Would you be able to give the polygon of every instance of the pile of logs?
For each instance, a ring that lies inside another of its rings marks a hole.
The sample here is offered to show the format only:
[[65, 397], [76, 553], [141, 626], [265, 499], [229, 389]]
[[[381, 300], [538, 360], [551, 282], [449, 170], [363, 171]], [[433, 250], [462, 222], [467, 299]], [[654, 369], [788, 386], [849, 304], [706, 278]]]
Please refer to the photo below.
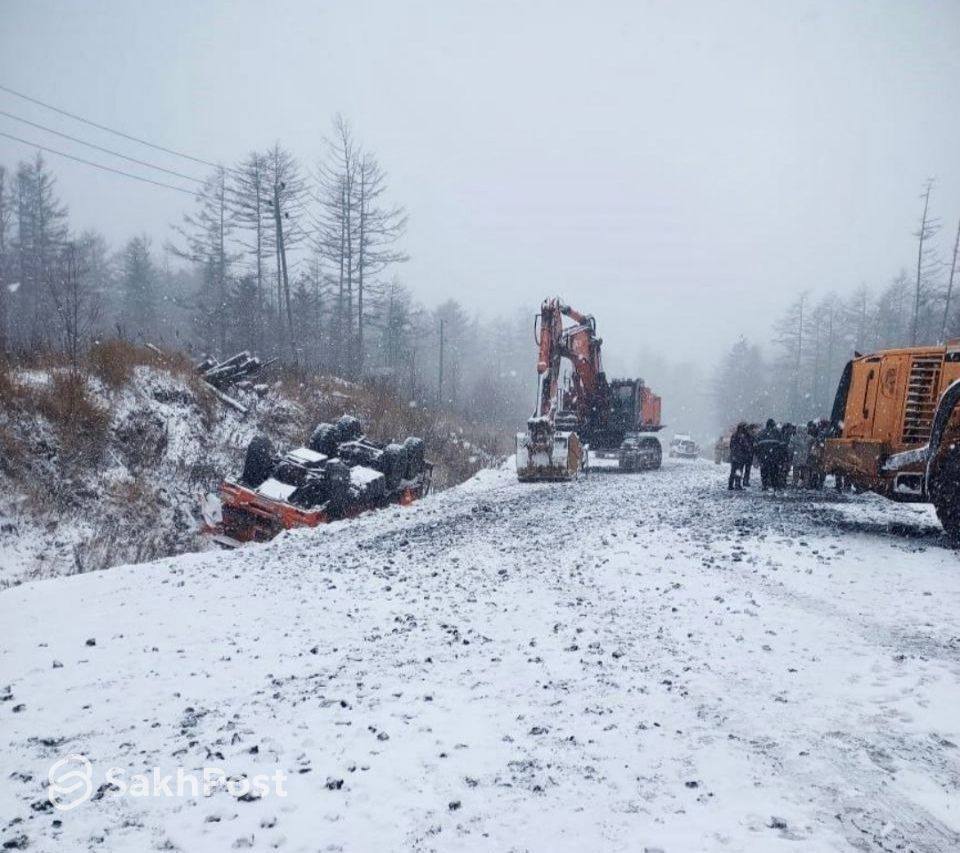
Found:
[[232, 387], [247, 389], [258, 387], [253, 385], [252, 379], [276, 359], [263, 361], [245, 350], [221, 362], [208, 356], [197, 365], [197, 370], [204, 382], [209, 385], [219, 399], [242, 414], [246, 414], [247, 408], [237, 400], [227, 395], [226, 390]]
[[249, 351], [243, 351], [223, 361], [217, 361], [213, 358], [208, 356], [196, 367], [204, 380], [216, 388], [223, 390], [242, 381], [249, 381], [258, 373], [275, 359], [263, 362], [257, 357], [251, 355]]

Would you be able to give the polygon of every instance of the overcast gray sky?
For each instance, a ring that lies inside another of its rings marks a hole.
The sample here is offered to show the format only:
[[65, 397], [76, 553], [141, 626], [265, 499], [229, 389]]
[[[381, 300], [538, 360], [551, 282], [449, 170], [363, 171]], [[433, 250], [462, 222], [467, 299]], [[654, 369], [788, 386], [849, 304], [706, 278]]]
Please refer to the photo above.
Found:
[[[882, 284], [913, 261], [919, 190], [928, 175], [938, 179], [933, 208], [944, 220], [943, 247], [960, 214], [960, 2], [938, 2], [449, 2], [131, 2], [0, 0], [0, 83], [105, 124], [208, 159], [231, 163], [249, 150], [280, 140], [305, 160], [314, 160], [333, 113], [341, 110], [390, 173], [393, 196], [410, 210], [404, 281], [429, 305], [449, 295], [488, 315], [556, 293], [597, 316], [609, 363], [631, 358], [642, 343], [681, 355], [713, 356], [740, 332], [766, 342], [770, 321], [798, 289], [850, 291], [860, 283]], [[188, 198], [50, 157], [76, 227], [97, 227], [116, 243], [141, 230], [161, 245]], [[0, 108], [175, 169], [202, 174], [188, 164], [73, 123], [0, 92]], [[0, 117], [0, 129], [108, 163], [106, 158]], [[30, 150], [0, 137], [0, 162], [11, 164]]]

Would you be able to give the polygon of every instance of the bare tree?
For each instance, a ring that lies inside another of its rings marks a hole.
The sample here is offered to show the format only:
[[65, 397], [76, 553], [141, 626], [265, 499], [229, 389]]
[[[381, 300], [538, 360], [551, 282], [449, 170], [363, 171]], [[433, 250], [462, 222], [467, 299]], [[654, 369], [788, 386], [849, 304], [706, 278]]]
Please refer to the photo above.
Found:
[[273, 243], [276, 256], [278, 312], [277, 318], [278, 350], [282, 352], [283, 348], [280, 342], [286, 336], [290, 354], [294, 358], [297, 347], [292, 308], [288, 252], [306, 237], [306, 233], [300, 225], [299, 218], [302, 213], [306, 188], [297, 162], [291, 154], [276, 143], [267, 156], [267, 184], [269, 188], [274, 230]]
[[336, 295], [333, 306], [331, 334], [333, 353], [333, 368], [340, 373], [352, 374], [354, 257], [355, 241], [353, 218], [355, 207], [354, 188], [358, 167], [358, 155], [349, 124], [338, 114], [334, 119], [333, 134], [324, 140], [324, 151], [318, 167], [318, 199], [320, 203], [320, 216], [316, 238], [316, 248], [328, 262], [334, 276]]
[[231, 265], [237, 256], [229, 249], [228, 240], [235, 227], [231, 208], [228, 204], [227, 172], [223, 167], [219, 168], [206, 180], [196, 197], [197, 211], [183, 216], [184, 224], [173, 228], [184, 241], [180, 246], [171, 244], [170, 249], [178, 256], [194, 263], [203, 270], [204, 284], [199, 307], [201, 332], [208, 346], [215, 335], [220, 354], [224, 353], [226, 346], [228, 288], [227, 283]]
[[315, 245], [335, 274], [336, 292], [332, 321], [332, 334], [336, 367], [350, 376], [363, 373], [366, 354], [371, 296], [383, 286], [378, 277], [392, 264], [406, 260], [406, 255], [395, 246], [405, 231], [406, 217], [402, 207], [386, 204], [387, 183], [386, 174], [375, 158], [358, 146], [346, 121], [339, 115], [334, 118], [333, 134], [325, 140], [325, 150], [319, 167], [318, 194], [321, 210]]
[[925, 295], [923, 286], [930, 270], [931, 260], [928, 250], [928, 242], [939, 230], [939, 222], [929, 216], [929, 205], [930, 197], [934, 183], [934, 179], [929, 179], [920, 197], [923, 201], [923, 206], [919, 229], [914, 234], [918, 239], [918, 249], [913, 311], [911, 326], [911, 345], [916, 345], [919, 337], [921, 318], [921, 309], [924, 303]]
[[468, 333], [469, 321], [462, 307], [456, 300], [448, 299], [434, 309], [433, 314], [434, 331], [436, 350], [435, 354], [438, 374], [437, 383], [437, 403], [441, 406], [458, 407], [463, 401], [461, 396], [465, 363], [464, 357], [470, 337]]
[[39, 339], [46, 324], [46, 311], [51, 278], [54, 273], [59, 253], [67, 237], [66, 209], [55, 195], [55, 180], [47, 168], [42, 156], [38, 153], [33, 161], [20, 163], [16, 175], [17, 217], [17, 239], [16, 250], [19, 287], [17, 293], [18, 315], [15, 320], [20, 340]]
[[871, 293], [866, 284], [862, 284], [848, 301], [845, 307], [846, 318], [851, 330], [852, 344], [854, 351], [863, 352], [868, 348], [869, 335], [872, 324], [871, 307]]
[[7, 306], [9, 282], [7, 272], [10, 265], [10, 241], [13, 218], [12, 198], [7, 187], [8, 180], [5, 168], [0, 164], [0, 356], [7, 351]]
[[789, 416], [795, 419], [800, 409], [801, 387], [801, 369], [805, 353], [805, 331], [809, 318], [804, 314], [808, 297], [807, 292], [803, 292], [775, 325], [775, 341], [781, 347], [783, 367], [786, 375], [789, 394], [787, 405]]
[[53, 274], [48, 278], [47, 282], [54, 310], [55, 325], [59, 335], [61, 347], [68, 357], [73, 371], [78, 372], [83, 342], [96, 326], [100, 316], [100, 301], [98, 295], [85, 276], [84, 261], [85, 247], [74, 240], [64, 245], [59, 254]]
[[314, 367], [321, 369], [325, 364], [327, 339], [324, 333], [325, 315], [328, 309], [329, 286], [323, 267], [323, 257], [315, 250], [309, 262], [309, 270], [301, 275], [305, 293], [303, 314], [302, 318], [303, 326], [300, 336], [301, 345], [312, 354]]
[[258, 350], [263, 350], [264, 282], [268, 252], [275, 247], [271, 236], [274, 228], [274, 218], [271, 189], [268, 182], [267, 156], [252, 151], [230, 174], [231, 186], [230, 203], [237, 226], [243, 233], [240, 242], [245, 254], [252, 258], [252, 274], [255, 290], [255, 301], [246, 307], [254, 312], [246, 321], [252, 331], [253, 343]]
[[362, 373], [365, 356], [364, 332], [366, 319], [364, 309], [365, 285], [392, 264], [408, 260], [408, 256], [396, 248], [396, 243], [404, 235], [407, 218], [403, 208], [398, 206], [384, 206], [383, 197], [387, 190], [385, 174], [375, 158], [368, 154], [361, 154], [358, 167], [357, 193], [358, 219], [357, 258], [357, 342], [355, 359], [356, 371]]
[[848, 309], [834, 293], [828, 293], [809, 313], [808, 334], [805, 346], [807, 362], [810, 368], [809, 377], [809, 398], [806, 405], [793, 416], [806, 418], [821, 415], [830, 410], [835, 386], [835, 381], [848, 357], [851, 349], [856, 347], [860, 333], [855, 324], [849, 322]]
[[957, 230], [954, 245], [950, 270], [947, 285], [944, 304], [943, 319], [941, 327], [940, 340], [945, 342], [947, 334], [947, 329], [954, 279], [957, 267], [958, 257], [958, 252], [960, 252], [960, 222], [958, 222]]

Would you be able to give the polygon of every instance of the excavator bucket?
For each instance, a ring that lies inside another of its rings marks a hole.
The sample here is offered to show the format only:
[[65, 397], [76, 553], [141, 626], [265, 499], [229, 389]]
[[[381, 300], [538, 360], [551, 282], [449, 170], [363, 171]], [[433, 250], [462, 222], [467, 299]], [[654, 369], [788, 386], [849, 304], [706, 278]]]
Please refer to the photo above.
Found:
[[553, 481], [567, 481], [576, 478], [585, 465], [585, 451], [576, 432], [555, 431], [546, 418], [533, 418], [528, 422], [529, 432], [517, 434], [516, 459], [518, 479], [522, 482]]

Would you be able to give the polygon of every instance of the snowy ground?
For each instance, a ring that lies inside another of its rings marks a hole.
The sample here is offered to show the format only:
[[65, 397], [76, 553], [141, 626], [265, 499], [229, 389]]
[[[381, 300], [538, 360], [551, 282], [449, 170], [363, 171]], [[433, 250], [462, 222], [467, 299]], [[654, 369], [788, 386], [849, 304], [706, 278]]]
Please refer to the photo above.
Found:
[[[474, 481], [414, 506], [285, 537], [268, 545], [226, 554], [202, 554], [27, 584], [0, 592], [2, 760], [0, 843], [36, 850], [459, 850], [885, 850], [958, 851], [960, 842], [960, 558], [946, 546], [930, 510], [858, 497], [726, 493], [723, 471], [709, 463], [668, 460], [660, 473], [593, 476], [574, 484], [519, 485], [510, 472], [483, 472]], [[209, 797], [135, 799], [96, 785], [109, 765], [140, 772], [213, 765], [235, 775], [285, 771], [287, 796], [242, 801], [221, 790]], [[83, 753], [94, 763], [95, 799], [67, 812], [54, 811], [46, 799], [47, 768], [67, 753]]]

